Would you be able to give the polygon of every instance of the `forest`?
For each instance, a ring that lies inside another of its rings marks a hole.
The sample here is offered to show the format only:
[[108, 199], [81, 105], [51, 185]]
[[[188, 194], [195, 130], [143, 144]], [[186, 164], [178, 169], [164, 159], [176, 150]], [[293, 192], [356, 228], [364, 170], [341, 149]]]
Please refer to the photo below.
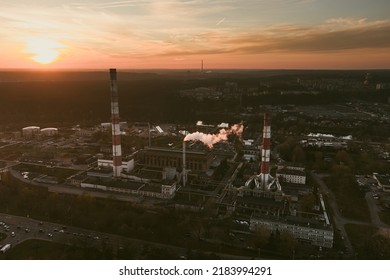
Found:
[[[305, 105], [319, 104], [329, 104], [348, 101], [356, 98], [373, 102], [386, 102], [390, 94], [386, 92], [377, 93], [371, 90], [350, 92], [328, 91], [321, 92], [316, 95], [307, 94], [295, 95], [281, 95], [279, 90], [300, 89], [294, 82], [300, 77], [315, 79], [322, 77], [358, 80], [365, 76], [363, 71], [262, 71], [218, 72], [207, 75], [173, 71], [161, 72], [134, 72], [118, 71], [118, 87], [121, 119], [126, 121], [175, 122], [194, 122], [200, 117], [205, 117], [212, 121], [230, 121], [225, 118], [236, 120], [244, 106], [296, 104]], [[0, 75], [0, 127], [12, 129], [24, 126], [46, 124], [60, 127], [69, 123], [90, 125], [110, 120], [110, 84], [108, 71], [80, 72], [73, 71], [63, 72], [50, 72], [2, 71]], [[180, 97], [180, 90], [201, 87], [211, 87], [220, 88], [224, 86], [226, 82], [235, 82], [242, 91], [252, 87], [263, 88], [265, 83], [270, 86], [269, 93], [265, 96], [249, 96], [243, 95], [240, 106], [237, 100], [213, 100], [197, 101], [187, 98]], [[390, 79], [390, 71], [377, 72], [377, 77], [385, 81]]]

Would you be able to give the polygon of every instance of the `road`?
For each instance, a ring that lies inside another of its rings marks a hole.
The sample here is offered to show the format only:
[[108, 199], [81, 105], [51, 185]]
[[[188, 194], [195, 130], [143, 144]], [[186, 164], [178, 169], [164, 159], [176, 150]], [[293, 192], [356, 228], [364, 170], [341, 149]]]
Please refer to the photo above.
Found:
[[7, 235], [6, 239], [2, 240], [0, 244], [11, 244], [15, 246], [26, 240], [32, 239], [36, 239], [50, 241], [54, 241], [67, 244], [77, 244], [77, 242], [85, 241], [89, 240], [97, 244], [91, 244], [95, 247], [101, 247], [103, 239], [106, 244], [121, 244], [123, 237], [74, 227], [65, 226], [60, 224], [45, 222], [29, 218], [0, 213], [0, 221], [5, 223], [9, 227], [9, 231], [4, 231], [3, 226], [0, 227]]
[[390, 229], [390, 227], [386, 224], [381, 221], [379, 216], [378, 213], [379, 210], [377, 204], [377, 200], [374, 199], [372, 195], [372, 192], [368, 192], [365, 194], [365, 198], [367, 202], [370, 214], [371, 222], [375, 227], [381, 228], [385, 228]]
[[[68, 245], [75, 245], [93, 247], [98, 249], [111, 248], [114, 256], [116, 256], [119, 249], [123, 246], [131, 244], [132, 248], [136, 247], [141, 248], [145, 246], [150, 246], [155, 248], [166, 249], [177, 254], [178, 258], [187, 254], [187, 248], [180, 247], [156, 242], [152, 242], [139, 239], [125, 237], [118, 235], [94, 231], [82, 228], [68, 226], [60, 224], [41, 221], [29, 218], [0, 213], [0, 222], [4, 222], [9, 227], [9, 231], [5, 232], [2, 225], [0, 231], [6, 233], [7, 237], [1, 241], [1, 245], [12, 244], [13, 247], [27, 240], [34, 239], [50, 241], [56, 242]], [[251, 259], [250, 257], [211, 252], [202, 252], [205, 253], [213, 253], [224, 259], [230, 259], [235, 260], [244, 259]], [[27, 228], [30, 232], [25, 232]], [[14, 232], [15, 236], [10, 235]]]

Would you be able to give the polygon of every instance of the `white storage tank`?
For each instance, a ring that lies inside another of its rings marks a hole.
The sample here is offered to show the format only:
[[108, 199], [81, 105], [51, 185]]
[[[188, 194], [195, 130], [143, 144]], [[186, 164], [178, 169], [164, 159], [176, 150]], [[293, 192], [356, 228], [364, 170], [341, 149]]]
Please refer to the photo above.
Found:
[[39, 134], [40, 132], [40, 127], [36, 126], [30, 126], [22, 128], [22, 133], [23, 137], [33, 137]]
[[41, 135], [44, 136], [53, 136], [58, 134], [58, 129], [56, 128], [44, 128], [40, 130]]

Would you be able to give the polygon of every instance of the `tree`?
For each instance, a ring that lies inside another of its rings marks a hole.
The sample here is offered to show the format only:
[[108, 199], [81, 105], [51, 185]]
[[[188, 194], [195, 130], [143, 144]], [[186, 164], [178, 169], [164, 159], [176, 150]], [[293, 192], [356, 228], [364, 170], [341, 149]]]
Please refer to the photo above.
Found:
[[282, 231], [280, 237], [281, 253], [285, 255], [293, 257], [294, 252], [296, 247], [298, 243], [294, 236], [290, 232], [286, 231]]
[[349, 154], [349, 153], [344, 150], [339, 150], [336, 154], [336, 156], [335, 157], [337, 162], [345, 164], [351, 167], [352, 168], [354, 167], [354, 163]]
[[292, 161], [295, 162], [305, 162], [306, 156], [305, 152], [304, 151], [301, 147], [302, 146], [296, 145], [293, 150], [292, 153]]
[[319, 151], [316, 151], [314, 154], [315, 161], [313, 167], [314, 170], [322, 170], [324, 166], [323, 153]]

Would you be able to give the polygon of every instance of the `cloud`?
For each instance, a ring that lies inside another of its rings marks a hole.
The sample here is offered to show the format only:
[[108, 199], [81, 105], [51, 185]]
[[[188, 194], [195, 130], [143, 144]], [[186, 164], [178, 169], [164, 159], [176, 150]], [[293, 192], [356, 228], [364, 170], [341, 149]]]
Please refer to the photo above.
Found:
[[218, 26], [225, 21], [225, 18], [223, 18], [217, 22], [216, 26]]
[[273, 20], [261, 20], [270, 14], [285, 15], [278, 10], [287, 13], [286, 4], [291, 5], [288, 9], [303, 9], [305, 5], [313, 5], [313, 0], [277, 0], [273, 1], [247, 0], [243, 6], [242, 1], [228, 0], [169, 0], [165, 1], [143, 0], [111, 0], [101, 1], [85, 0], [78, 3], [67, 3], [60, 5], [54, 0], [49, 6], [34, 4], [9, 3], [4, 5], [0, 11], [0, 32], [2, 49], [9, 51], [17, 46], [21, 51], [27, 35], [56, 41], [68, 47], [67, 55], [115, 58], [126, 60], [150, 58], [156, 61], [180, 58], [188, 61], [198, 55], [234, 55], [237, 60], [245, 55], [249, 56], [273, 53], [282, 54], [346, 52], [350, 50], [371, 49], [390, 49], [390, 20], [372, 21], [366, 18], [335, 17], [316, 24], [306, 20], [306, 24], [294, 24], [290, 22], [276, 25]]
[[[224, 53], [239, 54], [285, 53], [320, 52], [346, 51], [350, 50], [367, 49], [383, 49], [390, 48], [390, 20], [378, 21], [370, 22], [365, 19], [331, 19], [322, 24], [315, 26], [281, 25], [273, 25], [266, 28], [259, 28], [246, 31], [225, 29], [221, 31], [217, 30], [211, 32], [195, 35], [201, 38], [206, 43], [197, 45], [190, 48], [180, 48], [178, 41], [172, 55], [220, 54]], [[171, 53], [165, 53], [165, 55], [170, 55]]]
[[[281, 51], [288, 52], [323, 52], [338, 51], [358, 49], [367, 49], [390, 48], [390, 21], [367, 22], [366, 20], [359, 20], [355, 22], [348, 20], [338, 20], [336, 21], [327, 21], [333, 26], [325, 25], [309, 28], [302, 28], [294, 26], [281, 28], [278, 32], [272, 31], [270, 35], [266, 36], [261, 36], [261, 31], [241, 38], [236, 38], [235, 42], [239, 45], [234, 51], [248, 53]], [[336, 29], [334, 25], [336, 22], [338, 25]]]

